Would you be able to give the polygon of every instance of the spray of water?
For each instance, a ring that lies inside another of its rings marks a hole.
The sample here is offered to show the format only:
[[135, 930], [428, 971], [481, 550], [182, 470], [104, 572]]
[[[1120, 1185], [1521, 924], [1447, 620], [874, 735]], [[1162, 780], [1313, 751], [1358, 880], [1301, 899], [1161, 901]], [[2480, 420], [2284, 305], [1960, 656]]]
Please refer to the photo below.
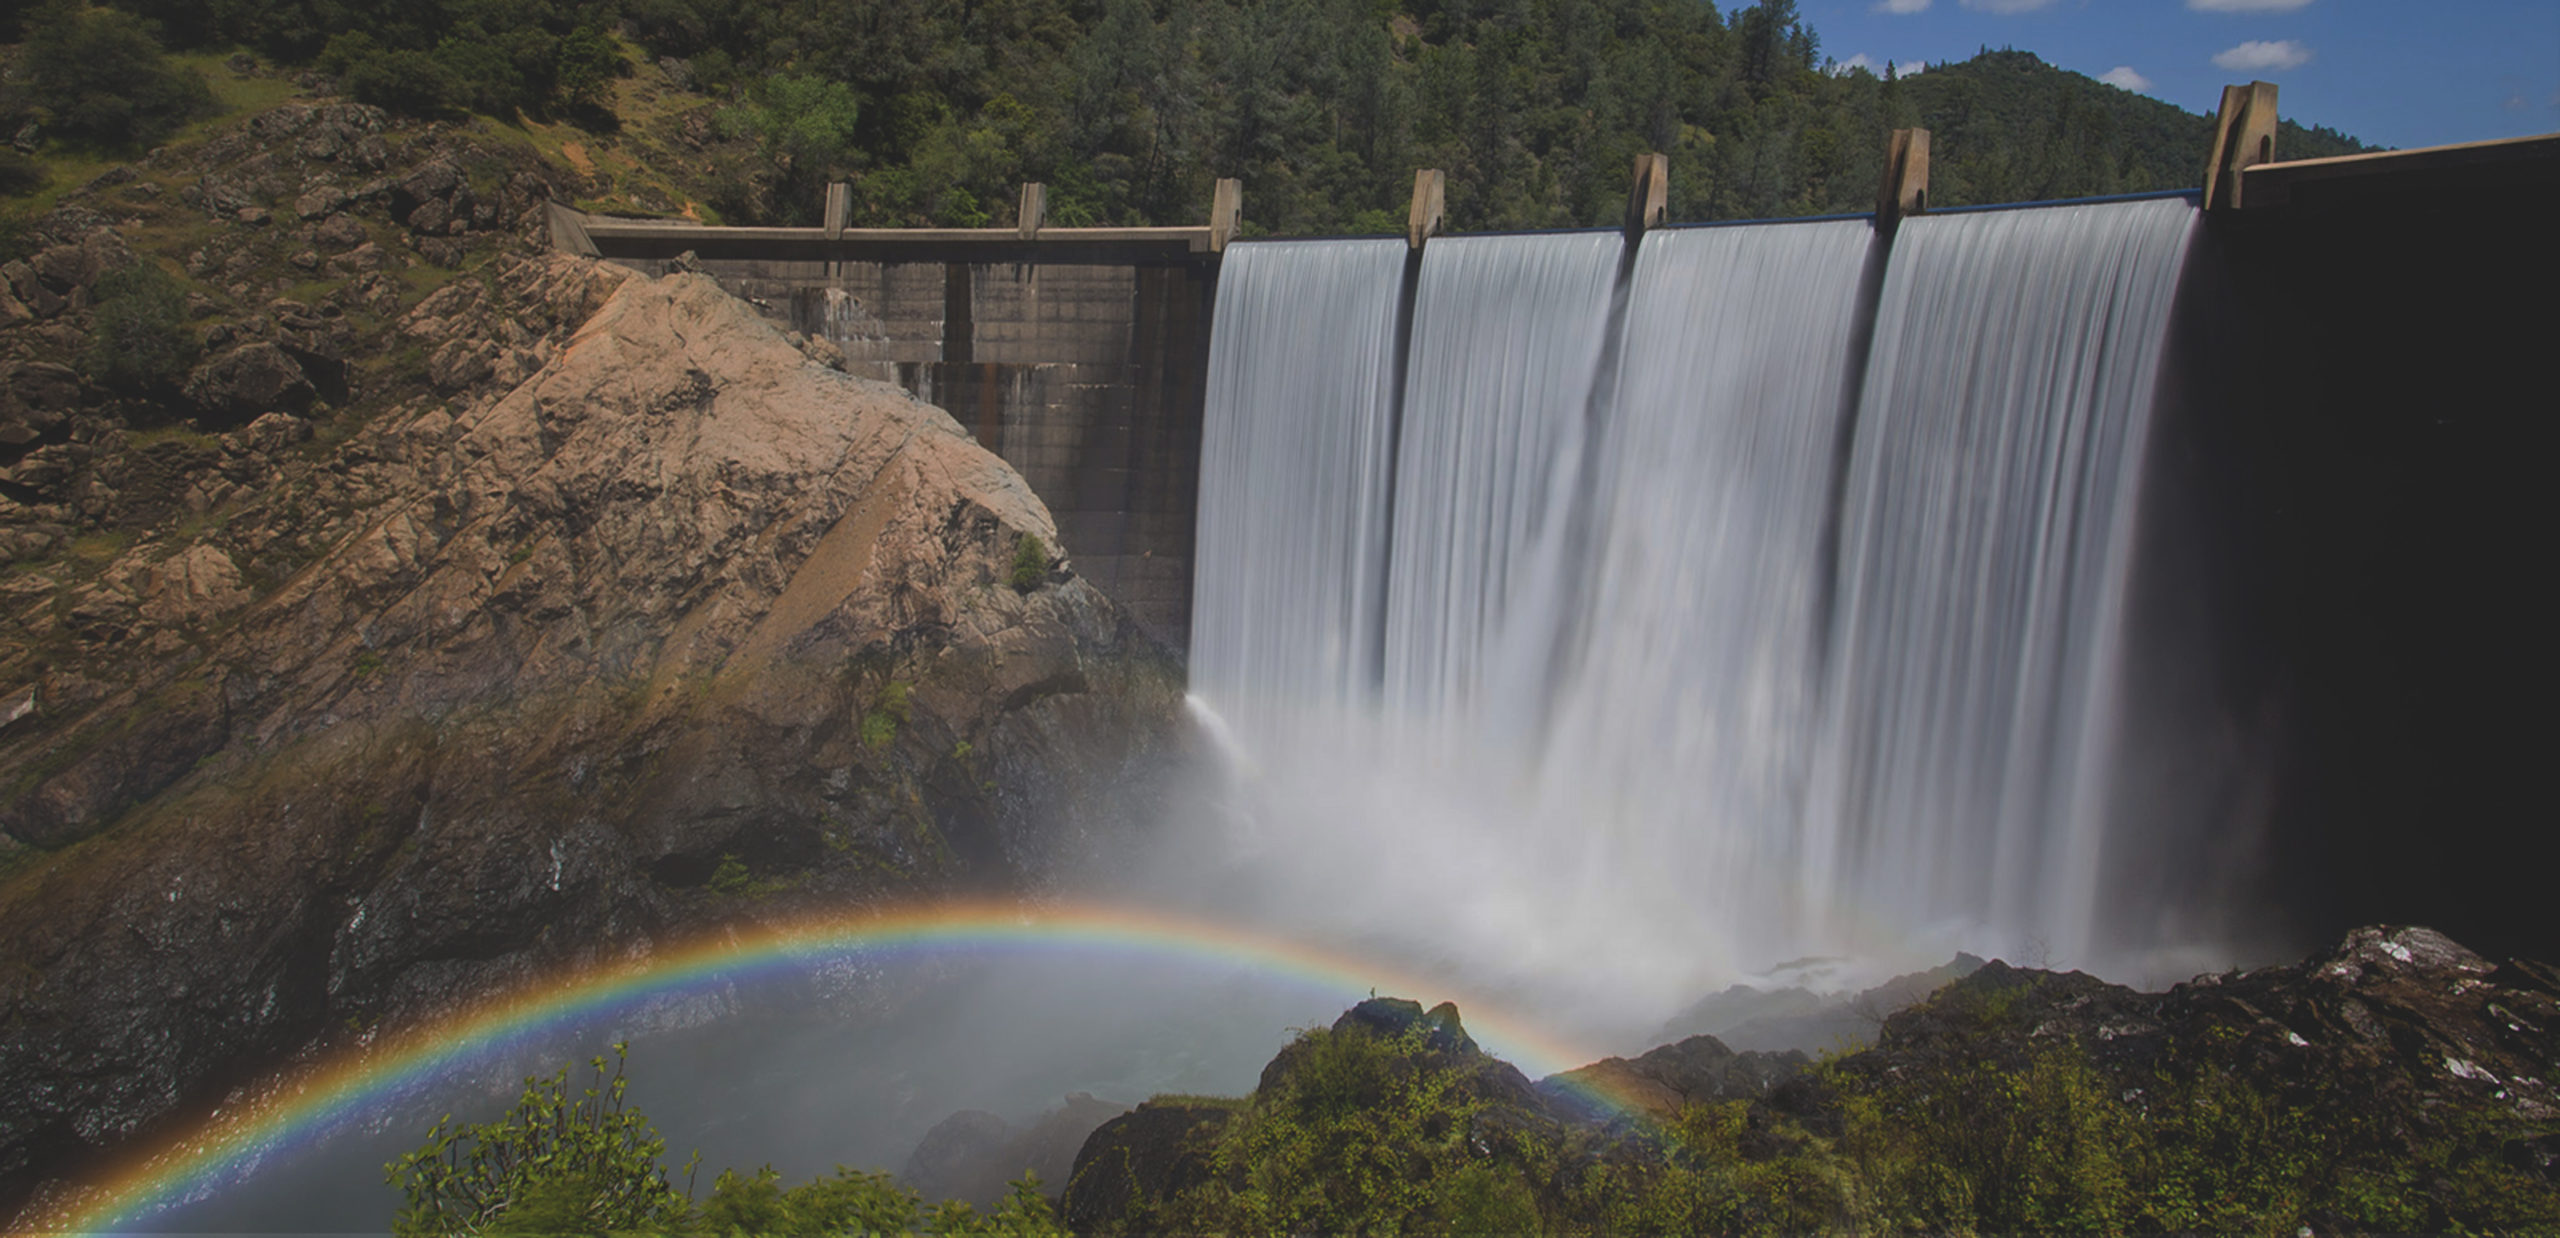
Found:
[[[1391, 492], [1313, 452], [1215, 455], [1203, 463], [1203, 529], [1218, 521], [1224, 556], [1336, 579], [1327, 621], [1382, 604], [1375, 696], [1340, 675], [1357, 657], [1317, 661], [1253, 636], [1277, 608], [1203, 568], [1197, 592], [1195, 690], [1245, 754], [1226, 811], [1254, 823], [1248, 848], [1165, 853], [1168, 897], [1189, 891], [1226, 911], [1466, 973], [1474, 984], [1520, 993], [1592, 1035], [1635, 1035], [1696, 994], [1802, 955], [1852, 954], [1875, 973], [1942, 961], [1956, 948], [2083, 964], [2102, 943], [2095, 901], [2133, 503], [2161, 339], [2195, 212], [2185, 202], [2159, 200], [1920, 219], [1899, 237], [1860, 350], [1873, 233], [1857, 222], [1654, 233], [1621, 287], [1617, 236], [1592, 233], [1434, 241], [1416, 295]], [[1209, 438], [1250, 436], [1259, 417], [1309, 419], [1337, 378], [1323, 363], [1273, 361], [1291, 342], [1266, 331], [1230, 338], [1227, 305], [1268, 306], [1252, 282], [1344, 255], [1270, 246], [1221, 285], [1220, 347], [1253, 354], [1254, 382], [1214, 373]], [[1384, 598], [1354, 592], [1374, 542], [1329, 533], [1324, 555], [1278, 513], [1384, 512]]]

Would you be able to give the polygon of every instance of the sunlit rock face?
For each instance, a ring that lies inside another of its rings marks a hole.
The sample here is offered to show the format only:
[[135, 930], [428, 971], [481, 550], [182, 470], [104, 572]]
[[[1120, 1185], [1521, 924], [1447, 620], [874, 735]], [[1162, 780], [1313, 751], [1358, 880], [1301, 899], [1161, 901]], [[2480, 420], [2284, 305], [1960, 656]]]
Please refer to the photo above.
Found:
[[593, 262], [553, 256], [509, 262], [422, 304], [405, 324], [450, 400], [415, 399], [350, 436], [326, 467], [381, 496], [348, 535], [255, 603], [218, 551], [186, 548], [133, 585], [143, 604], [217, 629], [207, 658], [152, 675], [79, 715], [11, 735], [0, 823], [19, 858], [1, 890], [0, 1215], [53, 1171], [188, 1109], [315, 1040], [401, 1023], [570, 963], [642, 952], [695, 927], [923, 891], [1036, 883], [1119, 818], [1174, 741], [1179, 675], [1063, 557], [1050, 516], [1020, 478], [938, 409], [830, 368], [700, 275], [653, 281]]

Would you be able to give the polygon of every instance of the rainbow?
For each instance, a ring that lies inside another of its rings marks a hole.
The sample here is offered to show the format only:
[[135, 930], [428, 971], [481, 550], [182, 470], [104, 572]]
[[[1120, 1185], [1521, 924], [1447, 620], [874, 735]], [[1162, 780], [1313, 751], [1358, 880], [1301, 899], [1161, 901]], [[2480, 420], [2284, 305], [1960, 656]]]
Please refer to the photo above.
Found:
[[[1210, 921], [1110, 905], [948, 902], [835, 914], [719, 934], [639, 958], [575, 971], [359, 1048], [341, 1057], [275, 1080], [253, 1101], [219, 1113], [195, 1134], [133, 1163], [84, 1191], [44, 1230], [109, 1234], [234, 1177], [269, 1151], [296, 1145], [402, 1093], [469, 1063], [666, 995], [766, 975], [799, 972], [816, 962], [856, 953], [893, 958], [904, 953], [978, 949], [1127, 953], [1220, 962], [1348, 994], [1374, 989], [1431, 1001], [1445, 983], [1335, 952]], [[1459, 1001], [1472, 1036], [1535, 1077], [1573, 1068], [1597, 1058], [1462, 994]]]

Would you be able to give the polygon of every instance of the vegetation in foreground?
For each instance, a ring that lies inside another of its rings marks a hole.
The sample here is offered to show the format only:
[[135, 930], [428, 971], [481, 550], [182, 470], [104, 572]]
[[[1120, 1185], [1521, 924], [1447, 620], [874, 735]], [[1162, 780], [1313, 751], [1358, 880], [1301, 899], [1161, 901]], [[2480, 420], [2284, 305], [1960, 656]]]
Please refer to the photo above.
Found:
[[492, 1122], [453, 1127], [449, 1119], [434, 1127], [423, 1146], [385, 1168], [406, 1199], [392, 1230], [405, 1238], [464, 1234], [537, 1235], [644, 1233], [675, 1235], [853, 1235], [908, 1232], [1034, 1236], [1064, 1234], [1035, 1177], [1025, 1175], [998, 1208], [984, 1213], [957, 1199], [927, 1206], [885, 1174], [840, 1168], [833, 1175], [788, 1188], [769, 1166], [746, 1174], [723, 1170], [698, 1204], [690, 1191], [699, 1154], [672, 1172], [662, 1163], [667, 1143], [627, 1101], [626, 1046], [615, 1045], [613, 1059], [590, 1059], [591, 1081], [579, 1088], [566, 1067], [549, 1079], [528, 1078], [516, 1106]]
[[[442, 1134], [404, 1162], [411, 1202], [403, 1233], [543, 1222], [717, 1232], [836, 1234], [991, 1225], [1005, 1232], [1296, 1233], [2299, 1232], [2549, 1233], [2560, 1226], [2560, 1117], [2547, 1103], [2560, 974], [2525, 962], [2495, 968], [2426, 930], [2361, 930], [2340, 951], [2297, 967], [2200, 980], [2163, 994], [2138, 994], [2080, 975], [1988, 966], [1888, 1020], [1874, 1048], [1807, 1064], [1799, 1055], [1732, 1054], [1707, 1038], [1535, 1083], [1474, 1045], [1452, 1007], [1374, 998], [1283, 1049], [1248, 1098], [1162, 1097], [1106, 1124], [1086, 1141], [1057, 1215], [1028, 1180], [995, 1216], [918, 1207], [883, 1176], [849, 1172], [785, 1192], [767, 1175], [723, 1174], [706, 1203], [693, 1210], [658, 1164], [663, 1145], [621, 1107], [620, 1077], [564, 1109], [557, 1080], [496, 1127], [475, 1128], [476, 1148], [522, 1148], [515, 1161], [458, 1156]], [[1590, 1085], [1648, 1074], [1680, 1100], [1595, 1105]], [[530, 1132], [573, 1112], [578, 1153], [541, 1159]], [[468, 1199], [480, 1212], [436, 1211], [440, 1199]], [[528, 1178], [513, 1168], [528, 1157], [551, 1168]], [[498, 1194], [526, 1203], [492, 1212]]]

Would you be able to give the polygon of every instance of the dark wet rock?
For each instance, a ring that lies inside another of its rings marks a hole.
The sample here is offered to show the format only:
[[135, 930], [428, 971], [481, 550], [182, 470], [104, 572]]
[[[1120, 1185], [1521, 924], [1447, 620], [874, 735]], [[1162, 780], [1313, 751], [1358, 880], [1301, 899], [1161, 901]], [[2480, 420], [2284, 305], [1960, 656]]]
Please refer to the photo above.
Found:
[[1160, 1203], [1209, 1178], [1214, 1168], [1208, 1156], [1210, 1139], [1235, 1115], [1227, 1108], [1149, 1102], [1107, 1122], [1093, 1132], [1076, 1155], [1071, 1175], [1061, 1198], [1060, 1214], [1067, 1227], [1080, 1232], [1119, 1227], [1153, 1203]]

